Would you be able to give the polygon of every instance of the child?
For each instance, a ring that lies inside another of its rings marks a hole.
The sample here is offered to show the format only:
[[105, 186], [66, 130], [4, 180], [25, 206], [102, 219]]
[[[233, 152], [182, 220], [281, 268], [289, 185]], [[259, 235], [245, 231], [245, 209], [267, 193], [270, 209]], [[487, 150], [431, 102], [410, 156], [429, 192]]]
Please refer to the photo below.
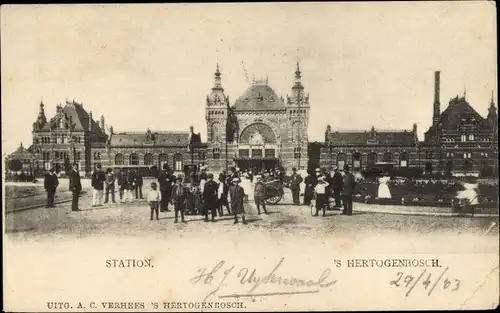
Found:
[[254, 196], [255, 203], [257, 207], [259, 216], [261, 214], [260, 207], [262, 205], [263, 210], [265, 214], [269, 214], [268, 213], [266, 209], [265, 198], [265, 186], [261, 179], [261, 175], [256, 175], [258, 176], [255, 176], [256, 181], [255, 185]]
[[200, 212], [201, 212], [201, 196], [200, 185], [199, 187], [196, 183], [192, 185], [191, 194], [192, 192], [193, 201], [193, 205], [191, 210], [191, 214], [194, 215]]
[[151, 215], [150, 220], [153, 220], [153, 215], [155, 212], [156, 218], [156, 220], [159, 220], [159, 204], [161, 200], [161, 193], [157, 190], [157, 186], [156, 182], [152, 182], [151, 185], [151, 190], [148, 192], [147, 199], [151, 209]]
[[326, 189], [329, 185], [325, 180], [325, 176], [321, 176], [319, 177], [318, 178], [318, 182], [316, 186], [315, 185], [316, 201], [316, 212], [314, 216], [318, 216], [319, 210], [322, 209], [323, 215], [324, 218], [326, 209], [327, 201], [327, 196]]

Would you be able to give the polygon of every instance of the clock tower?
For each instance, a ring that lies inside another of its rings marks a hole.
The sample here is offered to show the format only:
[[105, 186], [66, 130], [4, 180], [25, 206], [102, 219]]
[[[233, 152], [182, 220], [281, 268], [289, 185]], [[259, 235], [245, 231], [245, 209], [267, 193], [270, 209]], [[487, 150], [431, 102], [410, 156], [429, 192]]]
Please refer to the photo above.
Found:
[[205, 112], [205, 118], [207, 125], [207, 141], [208, 145], [207, 150], [207, 159], [213, 169], [221, 169], [225, 168], [226, 148], [226, 123], [228, 115], [229, 99], [224, 93], [221, 81], [221, 75], [219, 67], [218, 63], [214, 75], [214, 84], [211, 93], [206, 97]]

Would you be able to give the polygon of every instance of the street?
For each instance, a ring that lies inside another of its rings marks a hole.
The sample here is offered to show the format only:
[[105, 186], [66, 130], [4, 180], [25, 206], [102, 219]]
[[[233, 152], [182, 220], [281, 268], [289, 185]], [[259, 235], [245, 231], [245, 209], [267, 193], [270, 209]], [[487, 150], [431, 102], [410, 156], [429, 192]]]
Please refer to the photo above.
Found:
[[[41, 208], [6, 214], [6, 232], [10, 238], [38, 238], [64, 235], [73, 237], [102, 236], [132, 236], [149, 235], [174, 236], [178, 234], [187, 235], [220, 232], [231, 233], [241, 230], [273, 234], [285, 234], [305, 236], [334, 236], [360, 233], [398, 235], [426, 235], [431, 233], [466, 234], [483, 234], [494, 221], [498, 226], [498, 217], [485, 218], [426, 216], [409, 216], [405, 215], [372, 213], [356, 211], [356, 206], [369, 207], [365, 204], [354, 204], [354, 216], [339, 215], [341, 211], [327, 211], [327, 217], [312, 217], [310, 206], [291, 206], [291, 195], [286, 188], [285, 198], [277, 205], [268, 205], [269, 214], [258, 215], [254, 203], [246, 203], [248, 225], [234, 224], [231, 216], [216, 217], [216, 223], [205, 223], [201, 215], [186, 215], [186, 224], [173, 224], [174, 212], [160, 213], [160, 221], [150, 221], [150, 210], [145, 200], [136, 200], [131, 204], [105, 204], [100, 207], [91, 208], [91, 197], [80, 197], [82, 212], [70, 212], [70, 203], [62, 203], [51, 209]], [[498, 235], [498, 227], [494, 227], [487, 233]], [[171, 204], [168, 208], [173, 209]]]

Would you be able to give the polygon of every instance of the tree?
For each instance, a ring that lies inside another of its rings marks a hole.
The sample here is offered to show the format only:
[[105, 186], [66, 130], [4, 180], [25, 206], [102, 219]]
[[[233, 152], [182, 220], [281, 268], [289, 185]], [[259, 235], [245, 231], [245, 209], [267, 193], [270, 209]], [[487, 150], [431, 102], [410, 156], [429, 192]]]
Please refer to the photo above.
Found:
[[8, 164], [9, 164], [9, 169], [14, 172], [17, 172], [21, 170], [23, 165], [21, 161], [22, 160], [17, 159], [14, 159], [10, 160]]

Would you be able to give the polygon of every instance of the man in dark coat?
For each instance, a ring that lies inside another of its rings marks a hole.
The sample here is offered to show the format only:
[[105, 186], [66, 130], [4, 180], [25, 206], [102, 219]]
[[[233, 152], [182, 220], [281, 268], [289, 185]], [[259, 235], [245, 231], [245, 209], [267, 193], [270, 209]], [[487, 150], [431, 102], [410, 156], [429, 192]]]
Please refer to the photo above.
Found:
[[69, 175], [69, 188], [72, 192], [72, 211], [80, 211], [79, 207], [78, 206], [78, 202], [80, 194], [82, 187], [80, 177], [80, 175], [78, 171], [78, 165], [74, 164], [72, 169]]
[[124, 173], [122, 170], [120, 170], [114, 175], [116, 176], [116, 180], [119, 192], [119, 197], [120, 203], [123, 199], [123, 197], [124, 191], [126, 187]]
[[168, 172], [168, 168], [167, 164], [164, 164], [163, 169], [158, 177], [158, 181], [160, 189], [161, 196], [160, 209], [161, 212], [168, 212], [168, 203], [169, 205], [172, 189], [172, 185], [173, 187], [174, 182], [171, 176]]
[[238, 214], [242, 214], [242, 220], [243, 224], [247, 224], [245, 217], [244, 206], [245, 190], [239, 185], [240, 179], [236, 177], [233, 180], [233, 185], [229, 189], [229, 196], [231, 205], [231, 209], [234, 215], [234, 223], [237, 224], [238, 222]]
[[186, 206], [186, 202], [189, 191], [187, 187], [182, 183], [183, 179], [179, 176], [176, 180], [176, 184], [173, 186], [171, 196], [171, 202], [174, 206], [175, 214], [175, 218], [174, 223], [178, 223], [178, 216], [179, 210], [181, 213], [181, 218], [183, 223], [185, 223], [184, 213]]
[[105, 198], [104, 203], [108, 203], [109, 199], [109, 195], [111, 192], [111, 197], [112, 203], [115, 203], [115, 174], [114, 174], [112, 169], [108, 168], [106, 172], [106, 181], [105, 194]]
[[136, 181], [135, 188], [135, 198], [138, 199], [143, 199], [142, 189], [143, 185], [143, 177], [141, 172], [139, 171], [138, 171], [135, 177], [135, 183]]
[[268, 213], [266, 209], [265, 196], [265, 191], [266, 187], [260, 175], [257, 175], [256, 177], [255, 175], [256, 181], [254, 188], [254, 200], [257, 207], [258, 212], [259, 216], [261, 214], [260, 207], [262, 206], [263, 210], [265, 214], [269, 214]]
[[205, 217], [205, 222], [209, 222], [208, 216], [208, 212], [211, 211], [211, 221], [214, 222], [215, 220], [217, 205], [217, 194], [219, 185], [213, 179], [213, 174], [209, 173], [207, 176], [207, 181], [204, 186], [204, 190], [202, 192], [203, 201], [203, 205]]
[[55, 194], [59, 183], [57, 175], [54, 170], [54, 168], [51, 168], [44, 178], [44, 188], [46, 192], [47, 196], [46, 208], [51, 208], [55, 206], [54, 203]]
[[344, 170], [345, 174], [343, 178], [343, 189], [342, 191], [343, 195], [344, 209], [342, 214], [345, 215], [352, 215], [352, 199], [356, 183], [354, 175], [349, 171], [349, 165], [345, 165], [345, 166]]
[[300, 205], [300, 201], [299, 197], [300, 191], [300, 184], [303, 180], [300, 174], [297, 173], [297, 169], [293, 167], [292, 172], [292, 174], [290, 178], [290, 188], [292, 192], [293, 202], [294, 205]]
[[91, 179], [91, 184], [93, 188], [93, 200], [92, 207], [99, 206], [102, 204], [102, 200], [104, 188], [104, 183], [106, 179], [105, 173], [101, 170], [101, 165], [97, 163], [96, 168], [96, 169], [93, 173]]
[[341, 174], [338, 169], [339, 168], [334, 167], [334, 173], [333, 177], [332, 182], [333, 195], [335, 199], [335, 207], [339, 208], [340, 206], [341, 208], [341, 195], [343, 187], [343, 178]]

